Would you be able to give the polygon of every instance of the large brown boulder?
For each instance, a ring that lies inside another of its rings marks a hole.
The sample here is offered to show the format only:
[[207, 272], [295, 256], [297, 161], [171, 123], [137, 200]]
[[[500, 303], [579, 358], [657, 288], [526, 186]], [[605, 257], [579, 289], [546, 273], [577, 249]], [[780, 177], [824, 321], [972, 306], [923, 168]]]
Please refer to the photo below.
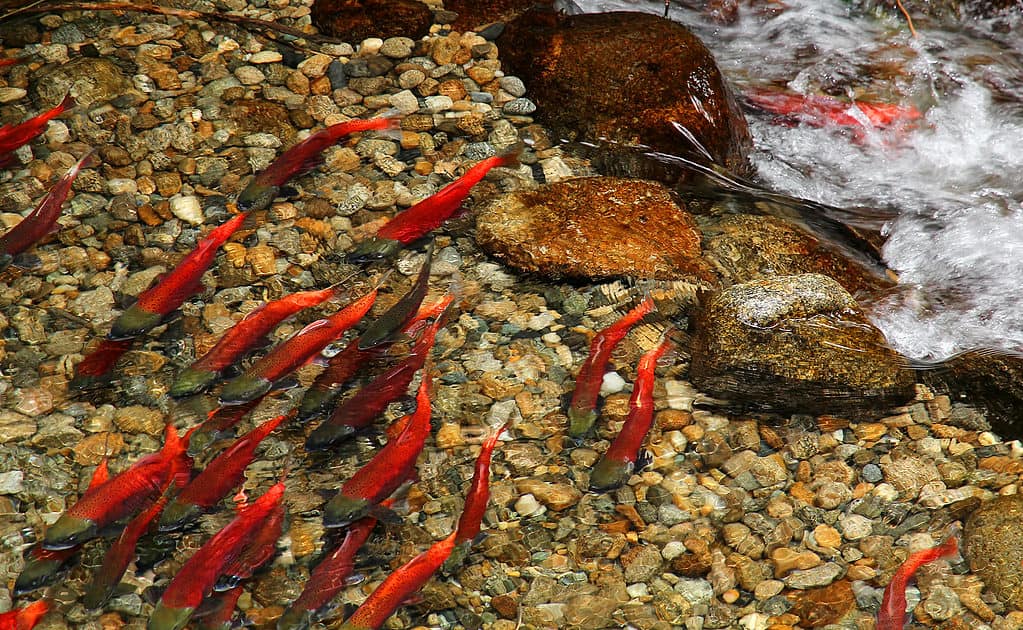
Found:
[[741, 214], [727, 216], [714, 225], [703, 227], [705, 255], [730, 283], [740, 283], [766, 276], [818, 273], [831, 277], [854, 295], [868, 295], [892, 287], [894, 283], [889, 279], [870, 272], [860, 265], [839, 254], [811, 234], [782, 219], [768, 216]]
[[536, 190], [511, 193], [492, 199], [480, 208], [477, 215], [477, 241], [485, 251], [516, 269], [548, 276], [596, 279], [623, 276], [664, 279], [690, 279], [703, 286], [715, 283], [715, 277], [700, 256], [700, 235], [691, 216], [676, 203], [668, 189], [656, 182], [592, 176], [545, 185]]
[[[593, 141], [604, 140], [622, 145], [642, 144], [661, 152], [676, 154], [691, 148], [670, 123], [677, 122], [688, 128], [719, 162], [740, 173], [748, 171], [746, 156], [751, 141], [747, 125], [708, 49], [684, 26], [651, 14], [619, 12], [566, 16], [538, 7], [510, 23], [497, 41], [506, 71], [524, 80], [528, 96], [539, 106], [535, 117], [563, 138]], [[673, 181], [682, 174], [676, 169], [653, 168], [646, 172], [642, 164], [630, 164], [616, 170], [612, 167], [621, 155], [636, 157], [635, 149], [609, 147], [594, 159], [605, 171], [639, 176], [649, 175], [663, 181]]]
[[1023, 439], [1023, 355], [983, 350], [976, 350], [957, 355], [949, 359], [936, 369], [922, 371], [922, 380], [929, 386], [940, 391], [947, 391], [955, 400], [961, 396], [970, 403], [983, 407], [994, 431], [1006, 440]]
[[402, 36], [417, 39], [428, 33], [433, 20], [433, 14], [426, 5], [415, 0], [315, 0], [312, 7], [312, 24], [323, 33], [355, 43], [371, 37], [385, 38]]
[[915, 373], [905, 368], [905, 361], [888, 346], [882, 333], [870, 324], [851, 296], [835, 280], [817, 273], [761, 279], [729, 287], [710, 297], [694, 317], [690, 380], [702, 391], [742, 408], [791, 413], [854, 413], [881, 414], [890, 408], [908, 402], [915, 393]]
[[553, 5], [553, 0], [445, 0], [444, 5], [445, 9], [456, 12], [458, 16], [457, 20], [451, 24], [453, 30], [460, 32], [477, 29], [482, 26], [495, 22], [507, 22], [517, 17], [536, 4], [542, 4]]
[[987, 589], [1001, 601], [1015, 609], [1023, 609], [1023, 547], [1020, 542], [1023, 531], [1023, 498], [1019, 494], [998, 497], [981, 505], [965, 523], [962, 539], [964, 554], [970, 565], [970, 569], [982, 578]]

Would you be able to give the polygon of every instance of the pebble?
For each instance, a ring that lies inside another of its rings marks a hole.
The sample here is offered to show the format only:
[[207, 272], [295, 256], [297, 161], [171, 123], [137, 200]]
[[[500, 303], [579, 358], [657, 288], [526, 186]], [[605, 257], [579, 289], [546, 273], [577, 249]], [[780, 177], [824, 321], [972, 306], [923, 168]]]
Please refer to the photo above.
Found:
[[515, 76], [504, 76], [499, 79], [499, 84], [501, 88], [509, 94], [516, 98], [524, 96], [526, 92], [526, 88], [521, 79]]
[[802, 589], [807, 589], [825, 586], [832, 583], [836, 579], [843, 573], [842, 567], [838, 563], [829, 562], [817, 567], [793, 571], [782, 580], [788, 588]]
[[20, 100], [27, 96], [27, 90], [22, 88], [10, 87], [0, 87], [0, 103], [8, 103]]
[[515, 502], [514, 509], [520, 516], [527, 517], [541, 513], [545, 509], [539, 502], [534, 495], [527, 493], [520, 496], [518, 500]]
[[450, 97], [443, 95], [428, 96], [424, 100], [424, 105], [423, 109], [425, 112], [434, 114], [446, 111], [451, 109], [453, 105], [453, 101]]
[[192, 225], [201, 225], [204, 221], [204, 217], [200, 199], [193, 195], [176, 195], [169, 200], [171, 213], [176, 217]]
[[14, 471], [0, 473], [0, 495], [8, 495], [21, 493], [23, 489], [24, 473], [18, 469]]
[[838, 529], [846, 540], [854, 541], [862, 539], [871, 534], [873, 525], [871, 520], [858, 514], [844, 515], [838, 521]]
[[613, 371], [604, 374], [600, 391], [600, 395], [605, 396], [620, 392], [625, 388], [626, 382], [617, 372]]
[[267, 50], [268, 51], [261, 51], [254, 54], [249, 58], [249, 62], [257, 65], [262, 64], [277, 63], [282, 61], [283, 57], [279, 52]]
[[517, 98], [504, 104], [503, 111], [508, 114], [517, 115], [528, 115], [534, 113], [536, 110], [536, 105], [530, 100], [526, 98]]

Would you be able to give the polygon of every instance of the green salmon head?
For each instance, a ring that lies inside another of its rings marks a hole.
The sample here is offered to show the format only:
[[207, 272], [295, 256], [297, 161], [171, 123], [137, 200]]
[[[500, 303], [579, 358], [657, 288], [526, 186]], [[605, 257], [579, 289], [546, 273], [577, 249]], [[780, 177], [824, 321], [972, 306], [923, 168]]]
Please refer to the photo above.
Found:
[[190, 607], [180, 608], [174, 608], [164, 607], [162, 603], [158, 603], [150, 618], [147, 626], [147, 630], [181, 630], [188, 622], [194, 609]]
[[168, 395], [173, 398], [182, 398], [200, 393], [206, 390], [215, 383], [218, 377], [218, 373], [209, 371], [193, 369], [190, 367], [182, 371], [169, 390]]
[[252, 401], [267, 393], [272, 389], [273, 383], [266, 379], [243, 374], [227, 382], [222, 389], [220, 395], [220, 404], [225, 405], [237, 405]]
[[165, 532], [177, 531], [200, 516], [203, 510], [197, 505], [185, 503], [181, 503], [176, 500], [169, 503], [161, 513], [157, 531]]
[[65, 513], [51, 526], [47, 530], [42, 543], [44, 549], [54, 551], [64, 550], [81, 544], [98, 536], [98, 529], [95, 522], [89, 519], [72, 516]]
[[370, 503], [366, 499], [350, 497], [340, 493], [329, 501], [325, 508], [324, 515], [324, 527], [329, 528], [345, 527], [353, 522], [362, 518], [370, 512]]
[[622, 486], [627, 482], [633, 471], [633, 465], [630, 463], [601, 459], [592, 470], [590, 477], [590, 490], [594, 492], [603, 492], [615, 489]]

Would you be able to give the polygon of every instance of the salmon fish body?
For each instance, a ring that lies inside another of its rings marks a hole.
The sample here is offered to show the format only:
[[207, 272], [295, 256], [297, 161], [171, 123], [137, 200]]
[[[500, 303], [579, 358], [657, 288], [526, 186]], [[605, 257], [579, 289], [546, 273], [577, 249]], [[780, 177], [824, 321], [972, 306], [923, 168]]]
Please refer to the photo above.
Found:
[[165, 442], [161, 451], [142, 457], [126, 470], [98, 486], [92, 487], [53, 524], [47, 530], [42, 542], [42, 548], [57, 551], [81, 544], [97, 536], [99, 530], [135, 512], [156, 499], [173, 480], [183, 481], [192, 465], [186, 453], [186, 442], [178, 437], [173, 425], [168, 424], [165, 433]]
[[159, 530], [164, 532], [177, 530], [220, 502], [230, 491], [244, 480], [244, 472], [253, 459], [257, 448], [262, 441], [287, 418], [285, 414], [265, 422], [238, 439], [227, 449], [215, 458], [179, 493], [162, 514], [159, 525]]
[[139, 295], [138, 300], [116, 319], [107, 338], [116, 340], [136, 337], [158, 325], [170, 313], [179, 307], [189, 298], [202, 289], [201, 277], [213, 262], [220, 247], [241, 226], [247, 215], [242, 212], [213, 230], [173, 269], [161, 278], [159, 282]]
[[242, 374], [226, 383], [220, 394], [220, 404], [225, 405], [235, 405], [248, 402], [269, 392], [275, 383], [312, 359], [328, 345], [361, 320], [373, 305], [378, 289], [374, 289], [328, 318], [315, 321], [272, 349]]
[[69, 385], [71, 389], [80, 390], [95, 387], [109, 379], [112, 369], [120, 358], [134, 343], [134, 339], [117, 340], [103, 339], [97, 348], [87, 355], [75, 367], [75, 375]]
[[356, 430], [369, 426], [386, 408], [392, 402], [406, 393], [414, 376], [423, 366], [433, 345], [438, 328], [442, 321], [439, 317], [431, 327], [427, 329], [414, 346], [411, 355], [370, 382], [357, 393], [337, 407], [331, 417], [310, 433], [306, 441], [306, 449], [311, 450], [324, 450], [354, 434]]
[[352, 478], [343, 484], [340, 492], [328, 502], [324, 510], [324, 526], [328, 528], [343, 527], [367, 515], [370, 509], [388, 497], [413, 474], [416, 462], [431, 431], [430, 421], [431, 411], [428, 391], [431, 379], [425, 374], [417, 394], [417, 407], [406, 427], [397, 438], [389, 442], [364, 466], [355, 473]]
[[758, 109], [779, 115], [789, 117], [813, 126], [820, 127], [830, 124], [848, 127], [864, 127], [863, 120], [849, 112], [854, 107], [860, 110], [870, 125], [876, 128], [883, 128], [898, 124], [906, 124], [921, 118], [921, 112], [914, 107], [883, 103], [873, 103], [862, 101], [847, 102], [830, 96], [794, 94], [770, 90], [758, 90], [753, 89], [743, 92], [747, 102]]
[[[389, 346], [391, 340], [364, 351], [359, 348], [359, 337], [351, 341], [342, 351], [330, 358], [324, 371], [319, 374], [303, 396], [298, 408], [297, 419], [303, 421], [324, 412], [327, 408], [341, 393], [340, 388], [352, 378], [364, 364], [381, 355]], [[427, 319], [439, 317], [455, 298], [452, 294], [434, 303], [420, 307], [414, 318], [401, 329], [401, 334], [410, 335]]]
[[227, 436], [240, 421], [261, 402], [262, 397], [241, 405], [216, 408], [208, 414], [207, 419], [196, 428], [189, 441], [188, 454], [193, 457], [203, 452], [214, 442]]
[[58, 105], [51, 109], [16, 125], [5, 125], [0, 128], [0, 162], [6, 164], [13, 158], [10, 154], [42, 133], [48, 122], [60, 115], [75, 105], [74, 99], [68, 94]]
[[282, 533], [285, 514], [285, 508], [283, 502], [279, 502], [273, 508], [256, 531], [244, 550], [235, 560], [227, 564], [214, 586], [214, 591], [222, 592], [234, 589], [243, 581], [251, 577], [255, 572], [275, 555], [277, 551], [277, 543]]
[[596, 404], [606, 367], [613, 350], [624, 338], [633, 326], [654, 310], [655, 306], [651, 297], [647, 296], [642, 302], [610, 326], [597, 333], [591, 342], [589, 353], [578, 374], [568, 413], [569, 421], [568, 435], [578, 438], [589, 433], [596, 419]]
[[86, 591], [83, 602], [87, 608], [94, 609], [102, 607], [113, 593], [135, 555], [135, 551], [139, 538], [143, 535], [150, 524], [160, 513], [166, 504], [169, 497], [165, 493], [148, 509], [131, 520], [118, 538], [111, 546], [105, 555], [101, 566]]
[[0, 237], [0, 269], [6, 267], [16, 255], [28, 249], [45, 236], [54, 231], [64, 203], [74, 181], [83, 167], [95, 166], [98, 162], [93, 152], [89, 151], [71, 167], [69, 171], [59, 179], [30, 214]]
[[164, 592], [149, 620], [147, 630], [179, 630], [185, 626], [194, 611], [213, 590], [216, 582], [226, 568], [240, 556], [252, 538], [283, 498], [285, 483], [279, 482], [251, 504], [240, 510], [236, 517], [215, 535], [184, 563]]
[[232, 589], [216, 593], [211, 597], [204, 601], [200, 608], [193, 616], [195, 630], [230, 630], [232, 626], [232, 619], [238, 600], [245, 590], [240, 586]]
[[515, 163], [518, 158], [518, 150], [511, 153], [486, 158], [470, 168], [458, 179], [430, 197], [401, 212], [379, 229], [375, 236], [361, 243], [347, 258], [348, 262], [356, 264], [392, 257], [405, 246], [417, 240], [437, 228], [452, 216], [461, 206], [474, 186], [481, 181], [491, 169]]
[[206, 390], [218, 379], [221, 372], [239, 359], [259, 340], [269, 333], [281, 322], [306, 308], [320, 304], [337, 294], [335, 287], [325, 289], [295, 293], [261, 305], [228, 330], [208, 352], [182, 371], [168, 393], [171, 397], [180, 398], [196, 394]]
[[459, 521], [456, 530], [456, 544], [471, 541], [479, 534], [483, 517], [489, 501], [490, 494], [489, 490], [490, 470], [492, 455], [502, 433], [506, 432], [507, 424], [492, 431], [483, 443], [475, 465], [474, 472]]
[[432, 241], [427, 248], [425, 258], [422, 264], [417, 278], [409, 292], [376, 320], [370, 324], [359, 338], [358, 346], [360, 350], [368, 350], [392, 341], [394, 336], [403, 328], [414, 319], [428, 291], [431, 264], [435, 245]]
[[310, 625], [315, 614], [325, 608], [344, 587], [348, 578], [353, 574], [355, 555], [369, 537], [377, 521], [374, 517], [365, 517], [355, 522], [348, 528], [342, 541], [316, 565], [300, 595], [277, 621], [277, 630], [306, 630]]
[[15, 597], [25, 594], [47, 585], [54, 579], [65, 563], [79, 551], [81, 546], [75, 546], [59, 551], [44, 550], [40, 544], [36, 544], [25, 553], [25, 560], [22, 570], [16, 579], [12, 592]]
[[958, 551], [958, 540], [956, 532], [946, 538], [941, 544], [931, 548], [912, 553], [898, 569], [885, 589], [875, 628], [879, 630], [902, 630], [905, 624], [907, 603], [905, 591], [910, 580], [921, 566], [939, 559], [955, 555]]
[[397, 569], [381, 583], [348, 619], [340, 626], [340, 630], [375, 630], [381, 626], [407, 598], [422, 588], [449, 556], [454, 548], [457, 532], [453, 533]]
[[622, 486], [634, 470], [644, 441], [653, 423], [654, 410], [653, 405], [653, 392], [657, 362], [673, 344], [666, 338], [642, 356], [637, 367], [637, 375], [629, 405], [629, 414], [619, 433], [605, 453], [597, 463], [590, 475], [590, 490], [600, 492], [610, 490]]
[[50, 607], [48, 600], [39, 600], [21, 608], [0, 614], [0, 630], [32, 630], [42, 617], [46, 615]]
[[392, 117], [382, 117], [369, 119], [357, 119], [333, 125], [311, 135], [306, 139], [286, 151], [276, 159], [263, 171], [254, 177], [238, 197], [236, 204], [239, 210], [246, 211], [260, 210], [268, 207], [279, 192], [282, 185], [293, 177], [310, 170], [322, 162], [321, 153], [344, 137], [353, 133], [372, 130], [397, 130], [400, 126], [400, 120]]

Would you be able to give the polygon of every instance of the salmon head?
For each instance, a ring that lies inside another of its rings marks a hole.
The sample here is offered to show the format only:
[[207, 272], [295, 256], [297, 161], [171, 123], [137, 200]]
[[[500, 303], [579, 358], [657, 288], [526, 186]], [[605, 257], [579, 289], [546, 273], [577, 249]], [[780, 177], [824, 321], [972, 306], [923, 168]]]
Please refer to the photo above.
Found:
[[400, 241], [376, 237], [372, 237], [360, 243], [355, 250], [350, 253], [346, 256], [346, 261], [350, 264], [361, 264], [374, 261], [393, 258], [404, 246]]
[[158, 603], [151, 616], [147, 625], [147, 630], [180, 630], [185, 627], [194, 611], [193, 607], [176, 608], [164, 607], [162, 603]]
[[56, 522], [47, 529], [42, 544], [44, 549], [54, 551], [64, 550], [81, 544], [98, 536], [98, 528], [96, 522], [90, 519], [79, 517], [63, 513]]
[[631, 462], [602, 458], [594, 467], [590, 475], [590, 492], [604, 492], [618, 488], [625, 484], [631, 475], [634, 467]]
[[175, 500], [169, 503], [163, 511], [160, 516], [158, 527], [158, 531], [163, 532], [169, 532], [176, 531], [198, 518], [202, 513], [202, 508], [196, 505], [187, 503], [182, 503]]
[[173, 384], [168, 393], [171, 398], [182, 398], [194, 395], [205, 391], [215, 383], [218, 377], [218, 373], [210, 371], [195, 369], [188, 367], [183, 370]]
[[239, 195], [236, 200], [236, 206], [240, 212], [244, 212], [255, 209], [257, 210], [265, 208], [269, 206], [280, 191], [280, 188], [276, 186], [258, 183], [258, 179], [254, 179]]
[[338, 528], [347, 526], [369, 514], [371, 505], [369, 501], [363, 498], [351, 497], [340, 493], [329, 501], [325, 508], [324, 515], [324, 528]]
[[160, 324], [164, 318], [163, 314], [148, 312], [135, 304], [122, 313], [114, 323], [106, 338], [115, 341], [129, 339], [136, 337]]
[[257, 399], [270, 391], [274, 385], [269, 379], [243, 374], [226, 383], [220, 392], [220, 404], [225, 405], [239, 405]]

